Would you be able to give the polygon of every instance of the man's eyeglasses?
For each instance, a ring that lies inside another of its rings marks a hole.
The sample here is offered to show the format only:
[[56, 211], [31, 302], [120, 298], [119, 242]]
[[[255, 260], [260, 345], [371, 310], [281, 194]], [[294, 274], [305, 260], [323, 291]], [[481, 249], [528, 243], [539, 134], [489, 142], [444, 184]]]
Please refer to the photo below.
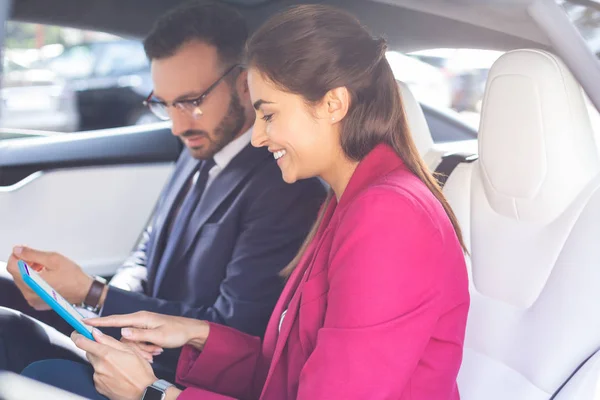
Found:
[[170, 120], [169, 107], [172, 107], [196, 117], [202, 116], [203, 113], [200, 107], [203, 102], [210, 93], [235, 69], [242, 66], [239, 64], [235, 64], [229, 68], [226, 72], [211, 85], [199, 96], [193, 99], [177, 100], [170, 104], [153, 98], [153, 90], [143, 103], [146, 106], [150, 109], [152, 113], [160, 119], [164, 121]]

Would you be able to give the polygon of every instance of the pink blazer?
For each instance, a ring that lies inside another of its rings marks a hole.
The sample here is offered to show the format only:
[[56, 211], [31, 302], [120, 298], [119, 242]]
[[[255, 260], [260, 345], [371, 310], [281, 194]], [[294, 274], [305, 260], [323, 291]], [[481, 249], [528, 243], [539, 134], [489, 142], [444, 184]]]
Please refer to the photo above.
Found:
[[288, 282], [274, 310], [263, 341], [225, 326], [211, 324], [209, 337], [201, 353], [189, 346], [184, 347], [177, 370], [177, 381], [187, 387], [180, 399], [337, 399], [370, 399], [459, 400], [456, 378], [461, 362], [469, 299], [467, 274], [463, 254], [452, 226], [443, 208], [423, 183], [410, 172], [390, 147], [381, 144], [360, 163], [338, 205], [334, 199], [328, 207], [320, 230]]

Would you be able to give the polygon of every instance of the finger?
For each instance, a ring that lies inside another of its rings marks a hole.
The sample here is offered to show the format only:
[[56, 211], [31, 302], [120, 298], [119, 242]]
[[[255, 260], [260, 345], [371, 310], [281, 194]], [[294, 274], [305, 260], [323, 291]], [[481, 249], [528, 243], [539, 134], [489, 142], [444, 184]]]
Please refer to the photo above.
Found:
[[27, 284], [23, 282], [22, 284], [22, 288], [21, 290], [25, 299], [29, 301], [30, 302], [35, 302], [40, 300], [41, 299]]
[[91, 354], [91, 355], [100, 357], [106, 353], [109, 346], [96, 341], [96, 342], [88, 339], [82, 335], [76, 332], [71, 333], [71, 339], [75, 344], [79, 348]]
[[[18, 263], [19, 259], [18, 259], [13, 255], [11, 255], [7, 263], [6, 267], [6, 271], [12, 276], [15, 281], [20, 280], [22, 280], [21, 273], [21, 271], [18, 265]], [[27, 266], [34, 270], [39, 271], [39, 269], [32, 266], [33, 265], [31, 264], [27, 263]], [[36, 266], [38, 265], [36, 264], [32, 264], [35, 265]], [[37, 266], [41, 268], [43, 267]]]
[[28, 300], [28, 304], [33, 308], [38, 311], [46, 311], [51, 309], [51, 307], [42, 300], [39, 298], [36, 298]]
[[129, 346], [134, 352], [147, 361], [152, 364], [153, 362], [153, 358], [152, 354], [149, 353], [141, 350], [138, 346], [132, 345], [134, 346]]
[[[44, 266], [38, 263], [32, 262], [26, 262], [27, 266], [31, 269], [35, 270], [37, 272], [41, 272], [44, 268]], [[17, 272], [21, 273], [20, 272], [20, 270], [18, 268], [18, 264], [14, 264], [17, 265]], [[15, 259], [18, 263], [18, 259], [15, 258]], [[12, 256], [14, 257], [14, 255]]]
[[149, 329], [127, 328], [121, 328], [121, 334], [125, 339], [136, 342], [147, 342], [153, 344], [161, 342], [162, 335], [159, 329]]
[[20, 290], [24, 297], [27, 297], [29, 293], [33, 292], [25, 282], [21, 279], [20, 274], [16, 276], [14, 276], [14, 282], [18, 289]]
[[52, 264], [52, 259], [55, 255], [55, 253], [47, 252], [30, 248], [26, 246], [15, 246], [13, 249], [13, 254], [18, 258], [23, 260], [29, 264], [40, 264], [47, 267], [48, 265]]
[[136, 343], [137, 347], [141, 349], [141, 350], [150, 354], [154, 356], [158, 356], [164, 352], [164, 349], [161, 347], [153, 344], [141, 343], [134, 342], [132, 343]]
[[94, 328], [92, 333], [96, 341], [97, 342], [103, 345], [108, 346], [114, 349], [122, 351], [126, 351], [128, 348], [128, 346], [112, 337], [108, 335], [103, 334], [99, 329]]
[[41, 299], [27, 284], [23, 281], [19, 278], [15, 278], [14, 282], [17, 287], [20, 291], [24, 298], [30, 306], [35, 307], [44, 306], [45, 303]]
[[163, 353], [164, 349], [162, 347], [152, 344], [142, 343], [138, 342], [130, 341], [122, 337], [121, 342], [123, 343], [130, 346], [134, 346], [145, 352], [154, 356], [157, 356]]
[[151, 313], [141, 312], [137, 312], [132, 314], [117, 315], [113, 315], [105, 317], [85, 319], [84, 321], [87, 325], [98, 327], [134, 327], [147, 329], [151, 327], [150, 320], [151, 322]]
[[95, 368], [99, 360], [100, 359], [96, 356], [88, 352], [86, 352], [86, 357], [92, 366]]
[[36, 263], [31, 263], [29, 264], [28, 264], [32, 269], [39, 273], [42, 273], [44, 269], [44, 266], [40, 264]]
[[17, 273], [19, 273], [18, 263], [18, 259], [13, 255], [15, 254], [11, 254], [8, 259], [6, 268], [8, 273], [9, 273], [14, 276]]
[[141, 344], [134, 342], [130, 342], [122, 338], [120, 341], [128, 346], [135, 352], [145, 359], [151, 363], [153, 362], [153, 354], [150, 353], [141, 348]]
[[41, 299], [28, 294], [29, 295], [25, 296], [27, 302], [32, 308], [37, 309], [42, 308], [46, 305], [45, 304]]

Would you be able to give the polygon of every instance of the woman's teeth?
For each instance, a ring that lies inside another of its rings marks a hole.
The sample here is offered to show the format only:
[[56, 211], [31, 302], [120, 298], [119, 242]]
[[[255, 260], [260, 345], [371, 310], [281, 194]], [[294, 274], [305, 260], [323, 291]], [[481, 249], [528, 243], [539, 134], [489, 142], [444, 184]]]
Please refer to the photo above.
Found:
[[286, 154], [286, 150], [279, 150], [281, 151], [274, 152], [273, 155], [276, 161], [282, 157]]

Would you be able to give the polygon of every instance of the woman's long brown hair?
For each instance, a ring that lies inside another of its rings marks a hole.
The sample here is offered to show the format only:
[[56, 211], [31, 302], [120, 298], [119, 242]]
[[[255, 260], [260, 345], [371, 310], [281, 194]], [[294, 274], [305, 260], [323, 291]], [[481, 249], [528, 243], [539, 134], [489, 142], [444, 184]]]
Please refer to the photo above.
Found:
[[[379, 144], [385, 143], [391, 146], [409, 169], [424, 183], [443, 206], [453, 226], [463, 251], [467, 252], [457, 218], [443, 194], [437, 181], [430, 172], [420, 155], [411, 136], [398, 87], [392, 71], [385, 57], [387, 46], [383, 39], [374, 38], [356, 18], [347, 12], [323, 5], [303, 5], [293, 7], [269, 19], [250, 39], [247, 45], [247, 63], [284, 91], [302, 96], [310, 106], [318, 104], [330, 90], [343, 86], [349, 91], [351, 98], [348, 114], [341, 122], [341, 145], [348, 159], [360, 161]], [[331, 198], [330, 194], [314, 225], [297, 255], [282, 272], [285, 277], [291, 274], [317, 232]]]

